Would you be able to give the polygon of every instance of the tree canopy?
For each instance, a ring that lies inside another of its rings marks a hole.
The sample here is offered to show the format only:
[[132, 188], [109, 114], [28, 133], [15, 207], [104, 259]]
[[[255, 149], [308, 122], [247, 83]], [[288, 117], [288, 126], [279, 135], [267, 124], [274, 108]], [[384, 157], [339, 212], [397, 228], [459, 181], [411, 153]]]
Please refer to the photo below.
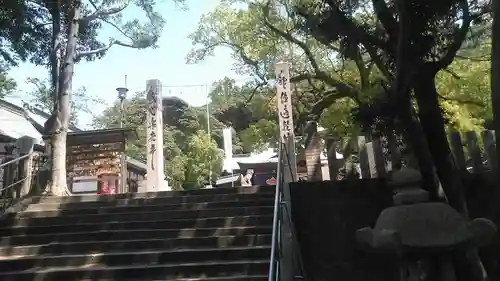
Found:
[[[203, 112], [186, 104], [183, 100], [176, 98], [163, 98], [164, 110], [164, 135], [163, 140], [164, 146], [165, 168], [169, 183], [174, 189], [190, 189], [202, 187], [218, 177], [221, 171], [223, 154], [214, 138], [210, 138], [206, 132], [206, 127], [202, 121]], [[131, 99], [125, 100], [123, 126], [136, 128], [139, 138], [127, 146], [127, 155], [146, 163], [146, 110], [147, 105], [144, 93], [136, 93]], [[95, 128], [110, 128], [119, 127], [120, 105], [115, 103], [94, 119], [93, 124]]]

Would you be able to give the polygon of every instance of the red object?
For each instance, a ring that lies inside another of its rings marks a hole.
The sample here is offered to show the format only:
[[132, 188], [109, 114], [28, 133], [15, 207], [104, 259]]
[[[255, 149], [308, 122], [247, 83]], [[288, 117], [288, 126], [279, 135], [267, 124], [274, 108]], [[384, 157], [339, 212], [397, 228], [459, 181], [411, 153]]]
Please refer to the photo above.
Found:
[[276, 185], [277, 181], [273, 176], [272, 178], [271, 178], [267, 180], [266, 179], [266, 184], [271, 185]]
[[117, 181], [115, 179], [107, 177], [106, 177], [99, 179], [99, 187], [98, 194], [102, 195], [107, 194], [115, 194], [116, 192], [116, 185]]

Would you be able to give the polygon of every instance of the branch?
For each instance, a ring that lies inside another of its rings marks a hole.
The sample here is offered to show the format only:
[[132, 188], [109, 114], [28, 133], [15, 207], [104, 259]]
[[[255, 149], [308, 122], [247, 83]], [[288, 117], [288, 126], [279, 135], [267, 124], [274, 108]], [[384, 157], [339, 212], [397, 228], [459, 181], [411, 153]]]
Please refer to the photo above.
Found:
[[440, 94], [438, 94], [438, 97], [443, 100], [449, 101], [456, 102], [463, 104], [472, 105], [480, 107], [484, 107], [485, 106], [484, 103], [477, 101], [465, 99], [457, 98], [446, 97]]
[[[336, 30], [333, 34], [337, 33], [351, 40], [362, 45], [366, 50], [377, 67], [387, 79], [392, 79], [393, 76], [384, 63], [378, 54], [379, 49], [386, 52], [390, 51], [391, 44], [387, 44], [387, 42], [372, 35], [367, 32], [361, 27], [357, 25], [340, 10], [338, 4], [332, 0], [327, 0], [328, 4], [332, 8], [329, 10], [330, 14], [323, 23], [324, 26], [318, 28], [323, 29], [321, 34], [332, 34], [331, 30]], [[307, 18], [309, 14], [299, 11], [299, 14], [306, 18]]]
[[261, 82], [257, 84], [252, 91], [249, 96], [244, 103], [245, 106], [248, 105], [248, 104], [253, 98], [258, 89], [267, 84], [266, 82]]
[[112, 46], [117, 45], [130, 48], [135, 48], [135, 49], [139, 48], [139, 47], [133, 44], [127, 44], [117, 40], [113, 40], [106, 46], [102, 48], [88, 51], [78, 52], [75, 57], [75, 60], [78, 60], [84, 57], [99, 54], [104, 53], [109, 50]]
[[342, 98], [351, 97], [348, 93], [343, 93], [337, 90], [331, 90], [323, 92], [323, 98], [318, 101], [312, 105], [311, 109], [307, 111], [300, 114], [297, 120], [297, 124], [295, 125], [300, 126], [303, 122], [311, 120], [317, 120], [325, 109], [331, 105], [337, 100]]
[[[311, 50], [307, 44], [301, 41], [294, 37], [289, 33], [283, 31], [276, 27], [271, 23], [270, 23], [268, 18], [269, 12], [269, 8], [270, 2], [266, 2], [268, 3], [263, 7], [264, 19], [264, 24], [272, 31], [286, 40], [299, 46], [303, 51], [308, 59], [315, 73], [314, 78], [322, 81], [330, 85], [330, 86], [338, 88], [339, 91], [350, 94], [352, 98], [356, 99], [358, 95], [358, 90], [340, 80], [336, 79], [329, 75], [324, 71], [321, 70]], [[308, 79], [306, 74], [303, 79]]]
[[108, 24], [112, 26], [119, 32], [124, 36], [129, 39], [129, 40], [134, 41], [134, 39], [123, 31], [121, 28], [114, 23], [106, 19], [100, 19], [103, 21]]
[[444, 71], [451, 75], [454, 78], [458, 80], [459, 79], [461, 79], [461, 77], [455, 72], [448, 68], [445, 68]]
[[103, 9], [102, 4], [99, 8], [93, 1], [89, 1], [96, 10], [92, 13], [86, 16], [81, 18], [80, 21], [83, 25], [84, 24], [97, 19], [102, 19], [108, 16], [122, 12], [125, 9], [129, 6], [130, 2], [131, 1], [127, 1], [124, 5], [120, 7], [116, 7], [107, 9]]
[[393, 38], [397, 38], [398, 30], [398, 24], [394, 17], [393, 18], [393, 14], [386, 4], [385, 0], [372, 0], [372, 4], [377, 17], [389, 36], [389, 37]]
[[471, 57], [459, 55], [457, 55], [454, 57], [460, 59], [469, 60], [475, 62], [490, 62], [491, 60], [490, 58], [486, 56], [480, 57]]
[[467, 0], [459, 0], [459, 4], [463, 11], [462, 24], [459, 30], [455, 33], [454, 40], [450, 45], [445, 55], [438, 61], [433, 64], [434, 68], [436, 72], [449, 66], [453, 61], [457, 53], [460, 49], [463, 43], [467, 36], [472, 19], [469, 9], [469, 5]]

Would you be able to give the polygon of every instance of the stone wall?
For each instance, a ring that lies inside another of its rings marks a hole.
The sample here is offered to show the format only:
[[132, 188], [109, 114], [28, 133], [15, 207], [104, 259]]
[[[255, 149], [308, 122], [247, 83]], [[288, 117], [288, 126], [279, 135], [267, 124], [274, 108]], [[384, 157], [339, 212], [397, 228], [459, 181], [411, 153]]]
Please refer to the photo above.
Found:
[[[306, 270], [309, 280], [320, 281], [394, 281], [398, 280], [396, 262], [394, 258], [367, 252], [361, 249], [356, 242], [354, 232], [358, 229], [365, 226], [373, 226], [382, 209], [392, 204], [392, 191], [383, 180], [372, 179], [349, 181], [336, 181], [293, 183], [291, 187], [292, 205], [292, 214]], [[465, 180], [467, 187], [466, 196], [471, 218], [485, 217], [493, 220], [496, 224], [500, 225], [500, 189], [494, 185], [493, 174], [469, 175]], [[491, 281], [500, 281], [500, 233], [495, 242], [491, 245], [480, 250], [480, 255]]]
[[292, 205], [292, 214], [304, 262], [305, 269], [310, 280], [319, 281], [333, 280], [338, 281], [392, 281], [398, 280], [394, 258], [367, 252], [359, 248], [354, 234], [357, 229], [367, 226], [373, 226], [381, 210], [392, 204], [392, 192], [382, 180], [372, 179], [370, 180], [311, 182], [303, 183], [293, 183], [291, 187]]

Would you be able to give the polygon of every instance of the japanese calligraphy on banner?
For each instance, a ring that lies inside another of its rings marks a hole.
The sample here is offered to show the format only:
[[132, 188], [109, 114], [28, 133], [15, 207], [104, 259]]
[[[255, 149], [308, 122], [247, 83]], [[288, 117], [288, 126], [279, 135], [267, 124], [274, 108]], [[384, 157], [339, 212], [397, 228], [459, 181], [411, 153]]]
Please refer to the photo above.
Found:
[[291, 87], [289, 71], [289, 63], [281, 62], [276, 64], [276, 79], [277, 97], [278, 111], [280, 127], [280, 137], [283, 142], [286, 142], [290, 138], [294, 139], [294, 129], [292, 109], [291, 92]]

